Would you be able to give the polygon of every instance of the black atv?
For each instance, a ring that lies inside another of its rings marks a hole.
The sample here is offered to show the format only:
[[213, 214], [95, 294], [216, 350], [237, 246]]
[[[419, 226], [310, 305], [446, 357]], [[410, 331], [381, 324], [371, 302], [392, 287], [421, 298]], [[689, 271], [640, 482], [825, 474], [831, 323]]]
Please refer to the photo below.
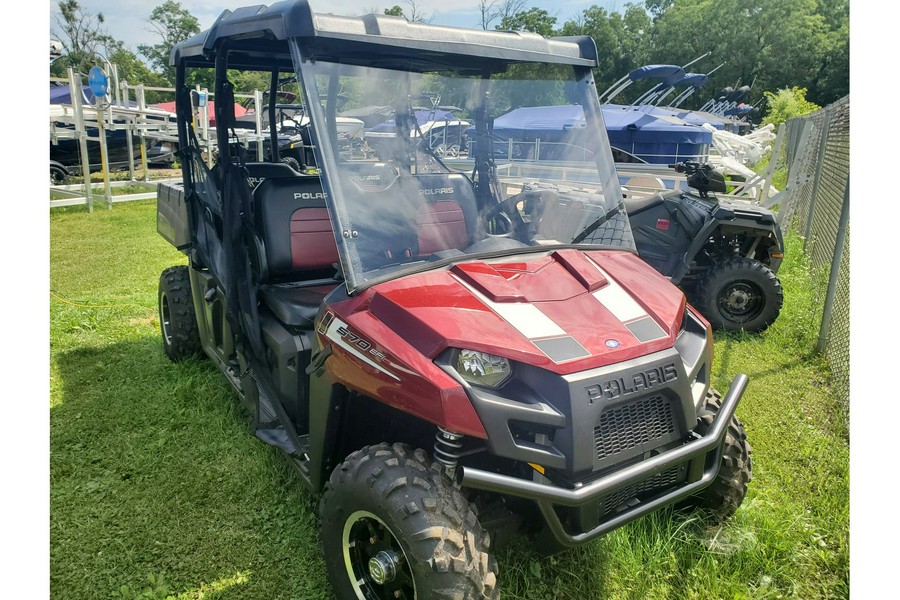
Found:
[[761, 332], [776, 320], [783, 302], [783, 291], [776, 274], [783, 259], [784, 246], [781, 232], [771, 211], [746, 202], [715, 198], [710, 192], [724, 193], [726, 189], [724, 177], [709, 165], [686, 161], [668, 166], [687, 176], [687, 184], [698, 193], [677, 190], [644, 197], [627, 196], [625, 203], [638, 251], [643, 259], [684, 290], [692, 302], [715, 328], [730, 331]]

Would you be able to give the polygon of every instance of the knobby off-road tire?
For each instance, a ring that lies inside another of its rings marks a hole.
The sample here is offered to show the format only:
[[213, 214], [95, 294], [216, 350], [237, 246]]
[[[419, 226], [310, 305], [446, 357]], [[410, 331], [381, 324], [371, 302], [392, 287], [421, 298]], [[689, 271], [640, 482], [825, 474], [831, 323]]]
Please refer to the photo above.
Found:
[[175, 362], [199, 355], [203, 352], [192, 298], [188, 268], [187, 266], [175, 266], [164, 270], [160, 276], [158, 300], [159, 316], [164, 352], [171, 360]]
[[782, 287], [774, 272], [761, 262], [746, 258], [739, 258], [730, 260], [712, 269], [699, 285], [697, 295], [697, 307], [710, 322], [714, 328], [729, 331], [743, 330], [752, 333], [763, 331], [776, 320], [783, 303], [783, 292]]
[[[479, 523], [473, 509], [437, 463], [433, 464], [424, 450], [413, 450], [405, 445], [384, 443], [355, 451], [333, 471], [320, 502], [320, 535], [329, 580], [339, 600], [374, 599], [444, 599], [448, 600], [493, 599], [498, 597], [496, 562], [489, 552], [490, 539]], [[393, 579], [379, 583], [384, 573], [394, 571]]]
[[289, 157], [283, 157], [280, 159], [282, 163], [286, 164], [292, 168], [292, 169], [298, 173], [302, 173], [302, 169], [299, 162], [296, 158], [288, 156]]
[[[707, 512], [717, 521], [725, 520], [735, 512], [745, 498], [749, 483], [752, 479], [752, 449], [747, 440], [746, 432], [738, 419], [734, 416], [728, 426], [721, 457], [719, 472], [712, 484], [697, 494], [686, 499], [682, 506], [699, 508]], [[700, 412], [697, 433], [705, 436], [712, 426], [713, 421], [721, 408], [721, 394], [713, 389], [707, 393], [705, 406]]]

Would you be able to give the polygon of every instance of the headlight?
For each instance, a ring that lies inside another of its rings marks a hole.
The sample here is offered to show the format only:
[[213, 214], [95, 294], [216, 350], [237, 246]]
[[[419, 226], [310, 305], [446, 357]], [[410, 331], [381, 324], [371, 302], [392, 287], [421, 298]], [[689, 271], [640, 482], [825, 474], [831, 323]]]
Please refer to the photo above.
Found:
[[505, 382], [511, 374], [511, 368], [507, 359], [486, 353], [464, 349], [459, 351], [456, 362], [456, 370], [463, 379], [469, 383], [481, 386], [495, 388]]

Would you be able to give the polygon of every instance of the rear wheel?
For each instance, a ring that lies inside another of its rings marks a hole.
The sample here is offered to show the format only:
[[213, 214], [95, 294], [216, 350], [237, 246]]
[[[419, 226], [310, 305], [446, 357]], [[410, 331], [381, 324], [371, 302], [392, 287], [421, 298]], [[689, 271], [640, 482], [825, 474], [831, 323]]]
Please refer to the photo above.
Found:
[[[683, 506], [699, 508], [708, 512], [717, 520], [723, 520], [731, 516], [741, 504], [746, 495], [749, 483], [752, 479], [752, 449], [747, 440], [746, 432], [738, 419], [734, 416], [728, 426], [721, 456], [718, 474], [712, 484], [697, 494], [684, 501]], [[721, 395], [712, 389], [707, 393], [705, 407], [700, 411], [697, 433], [704, 436], [711, 428], [714, 420], [721, 408]]]
[[730, 260], [712, 269], [699, 286], [697, 297], [697, 307], [710, 322], [714, 328], [729, 331], [743, 330], [752, 333], [763, 331], [776, 320], [783, 303], [783, 290], [774, 272], [761, 262], [746, 258]]
[[400, 444], [379, 444], [355, 452], [333, 471], [320, 503], [320, 535], [328, 576], [338, 599], [384, 600], [405, 599], [492, 599], [498, 596], [496, 563], [489, 553], [489, 536], [482, 528], [469, 504], [438, 465], [433, 465], [425, 452]]
[[164, 270], [160, 276], [158, 302], [160, 324], [164, 351], [173, 362], [200, 355], [203, 352], [192, 298], [188, 266], [175, 266]]

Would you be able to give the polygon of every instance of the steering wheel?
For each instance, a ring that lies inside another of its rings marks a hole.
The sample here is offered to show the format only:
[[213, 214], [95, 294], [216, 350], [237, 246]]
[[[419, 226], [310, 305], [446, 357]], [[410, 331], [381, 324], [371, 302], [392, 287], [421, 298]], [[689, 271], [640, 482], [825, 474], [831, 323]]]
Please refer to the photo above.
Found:
[[[496, 238], [511, 238], [523, 241], [524, 236], [527, 244], [527, 225], [518, 210], [517, 205], [523, 200], [520, 193], [509, 197], [489, 208], [481, 215], [486, 227], [488, 236]], [[493, 233], [498, 229], [506, 229], [500, 233]]]
[[[513, 238], [528, 243], [539, 234], [541, 221], [549, 209], [558, 204], [558, 198], [555, 192], [548, 190], [537, 191], [527, 190], [510, 197], [488, 209], [482, 217], [490, 230], [494, 221], [499, 218], [506, 223], [505, 232], [499, 234], [487, 233], [493, 237], [504, 237]], [[523, 204], [523, 214], [518, 209], [518, 204]]]

